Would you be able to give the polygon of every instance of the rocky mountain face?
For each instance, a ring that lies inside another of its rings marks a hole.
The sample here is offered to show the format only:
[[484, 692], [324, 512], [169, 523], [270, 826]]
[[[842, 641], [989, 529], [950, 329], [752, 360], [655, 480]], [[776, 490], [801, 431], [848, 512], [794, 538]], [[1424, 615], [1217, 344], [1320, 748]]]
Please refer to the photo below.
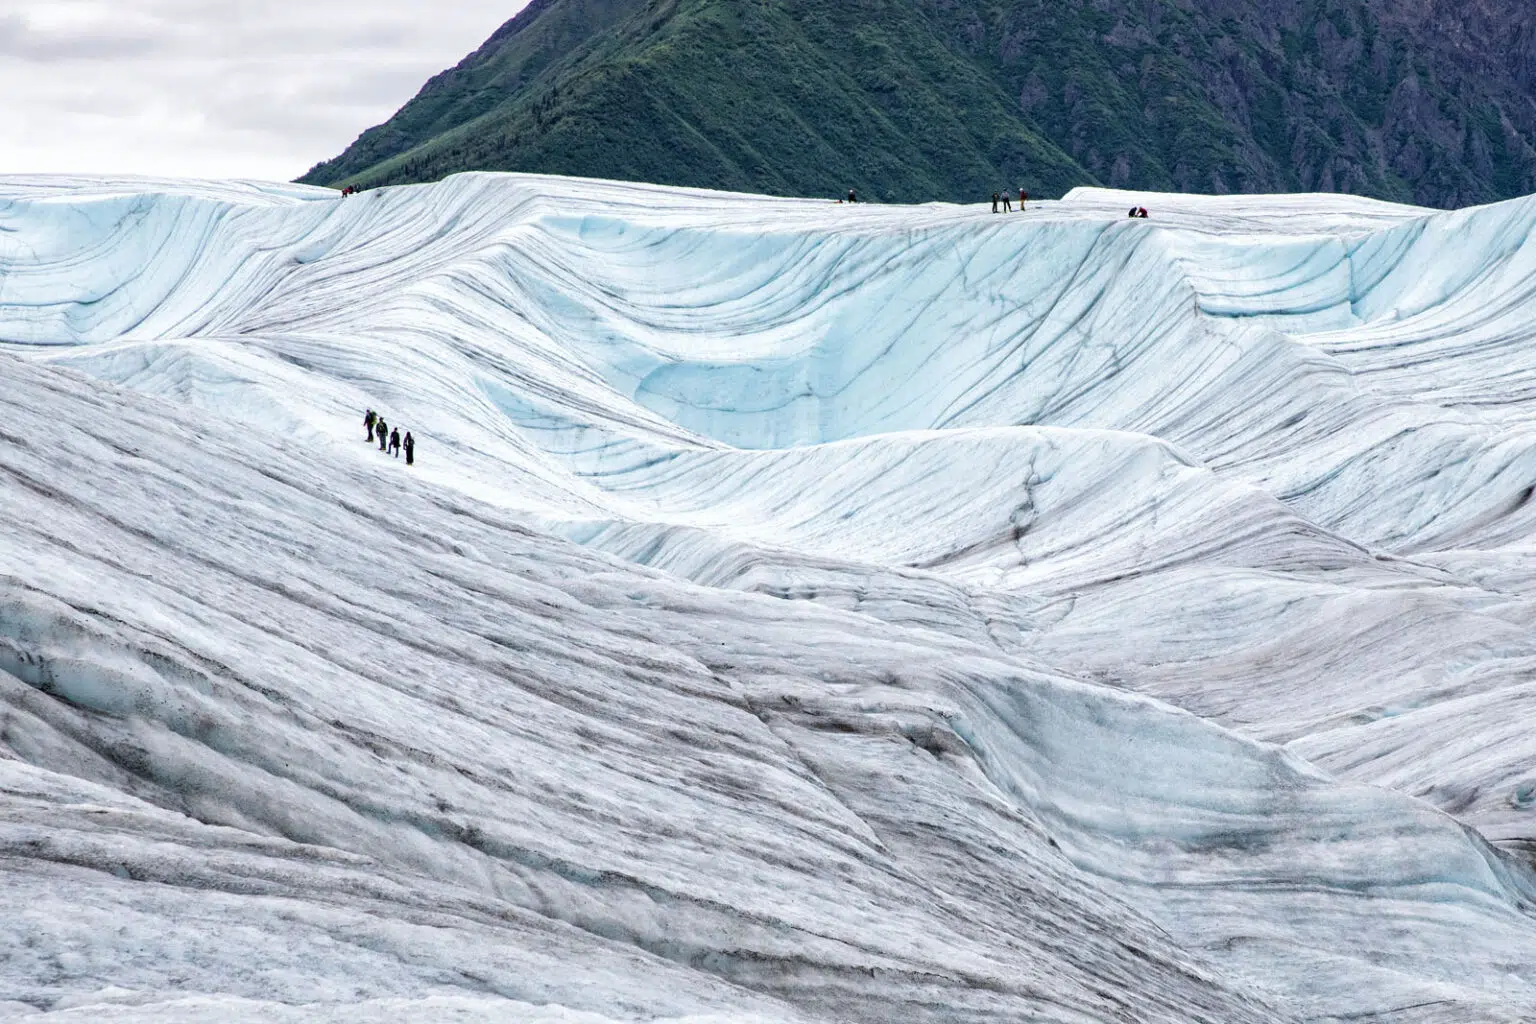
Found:
[[396, 116], [302, 178], [310, 183], [371, 185], [432, 180], [463, 169], [526, 170], [783, 194], [830, 195], [852, 186], [879, 200], [970, 200], [1020, 185], [1047, 196], [1081, 183], [1215, 193], [1306, 190], [1342, 191], [1438, 206], [1459, 206], [1536, 191], [1536, 17], [1518, 4], [1437, 0], [1094, 0], [1082, 4], [1021, 0], [536, 0], [458, 66], [434, 78]]

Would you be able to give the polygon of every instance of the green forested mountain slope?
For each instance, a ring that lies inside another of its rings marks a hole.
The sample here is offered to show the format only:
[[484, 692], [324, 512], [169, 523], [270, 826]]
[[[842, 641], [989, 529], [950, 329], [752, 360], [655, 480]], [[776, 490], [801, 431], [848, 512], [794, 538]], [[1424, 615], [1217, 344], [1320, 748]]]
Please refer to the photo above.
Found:
[[782, 194], [833, 195], [851, 187], [881, 200], [975, 200], [1018, 185], [1047, 196], [1084, 183], [1190, 191], [1339, 190], [1449, 207], [1536, 190], [1533, 16], [1490, 0], [1269, 0], [1086, 0], [537, 0], [456, 67], [432, 79], [395, 117], [301, 179], [312, 183], [370, 185], [435, 179], [463, 169], [524, 170]]

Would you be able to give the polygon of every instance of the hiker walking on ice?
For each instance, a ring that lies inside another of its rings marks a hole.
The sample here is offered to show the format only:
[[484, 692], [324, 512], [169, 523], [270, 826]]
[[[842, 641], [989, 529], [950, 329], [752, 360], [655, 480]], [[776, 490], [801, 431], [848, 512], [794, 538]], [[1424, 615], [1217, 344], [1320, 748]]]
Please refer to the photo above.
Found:
[[389, 440], [389, 453], [398, 459], [401, 446], [401, 437], [397, 428], [391, 432]]
[[1012, 212], [1012, 207], [1009, 193], [1005, 191], [1006, 192], [1001, 193], [1002, 212]]
[[857, 202], [856, 193], [854, 189], [848, 190], [847, 202], [851, 204]]
[[375, 428], [378, 440], [380, 451], [384, 451], [386, 447], [388, 426], [381, 415], [377, 421]]
[[370, 408], [366, 412], [364, 419], [364, 423], [367, 433], [367, 442], [373, 442], [374, 426], [378, 418], [376, 413]]
[[992, 213], [997, 214], [999, 207], [1000, 197], [999, 193], [994, 192], [992, 198]]
[[405, 453], [406, 463], [409, 466], [414, 464], [414, 453], [415, 443], [411, 434], [408, 430], [404, 437], [403, 444]]
[[1027, 193], [1023, 187], [1020, 187], [1019, 192], [1019, 211], [1023, 213], [1027, 200]]

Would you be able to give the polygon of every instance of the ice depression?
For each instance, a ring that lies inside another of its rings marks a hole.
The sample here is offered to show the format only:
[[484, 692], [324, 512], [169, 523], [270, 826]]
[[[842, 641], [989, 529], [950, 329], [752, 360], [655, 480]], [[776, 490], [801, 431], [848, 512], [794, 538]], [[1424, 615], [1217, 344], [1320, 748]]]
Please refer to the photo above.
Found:
[[[470, 175], [350, 197], [291, 185], [0, 177], [0, 1020], [207, 1021], [1525, 1021], [1536, 1017], [1536, 544], [1535, 199], [1446, 214], [1333, 196], [1204, 198], [1084, 191], [1004, 217], [979, 208], [853, 206], [532, 176]], [[365, 406], [421, 442], [411, 470], [363, 443]]]

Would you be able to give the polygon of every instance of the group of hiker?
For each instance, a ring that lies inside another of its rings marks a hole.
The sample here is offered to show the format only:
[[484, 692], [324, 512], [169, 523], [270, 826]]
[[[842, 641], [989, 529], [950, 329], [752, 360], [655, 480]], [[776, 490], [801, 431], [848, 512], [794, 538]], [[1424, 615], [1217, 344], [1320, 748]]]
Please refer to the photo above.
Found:
[[[992, 196], [992, 213], [1005, 212], [1012, 212], [1011, 196], [1007, 190], [1000, 192], [994, 192]], [[1018, 208], [1021, 213], [1025, 210], [1028, 195], [1025, 189], [1021, 187], [1018, 191]]]
[[[1012, 212], [1011, 192], [1005, 191], [992, 193], [992, 212]], [[1020, 212], [1024, 211], [1028, 196], [1028, 192], [1021, 186], [1018, 190], [1018, 208]], [[837, 200], [839, 204], [846, 202], [851, 204], [859, 202], [855, 189], [849, 189], [846, 198]]]
[[398, 458], [403, 447], [407, 465], [413, 465], [415, 444], [411, 434], [408, 430], [402, 438], [398, 428], [391, 429], [383, 418], [370, 408], [365, 412], [364, 423], [369, 443], [374, 441], [376, 435], [380, 451], [385, 451]]
[[[1011, 192], [1006, 190], [992, 193], [992, 210], [994, 214], [1001, 212], [1013, 212]], [[1129, 214], [1130, 218], [1143, 219], [1148, 218], [1148, 210], [1143, 206], [1131, 207]], [[1028, 192], [1021, 186], [1018, 190], [1018, 209], [1021, 213], [1025, 210], [1028, 197]], [[858, 203], [856, 191], [850, 188], [845, 199], [838, 199], [837, 203]]]

